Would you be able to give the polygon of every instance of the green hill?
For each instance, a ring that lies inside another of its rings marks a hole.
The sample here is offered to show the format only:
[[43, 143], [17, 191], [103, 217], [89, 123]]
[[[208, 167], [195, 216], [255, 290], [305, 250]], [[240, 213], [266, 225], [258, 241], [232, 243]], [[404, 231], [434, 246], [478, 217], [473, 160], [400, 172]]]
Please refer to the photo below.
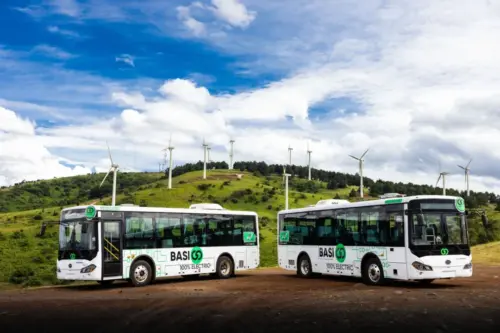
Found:
[[[46, 207], [22, 211], [0, 213], [0, 255], [1, 259], [0, 284], [38, 285], [62, 283], [55, 278], [58, 230], [56, 225], [49, 226], [46, 233], [42, 238], [37, 236], [42, 221], [58, 221], [61, 208], [75, 203], [65, 203], [64, 200], [77, 200], [81, 205], [95, 202], [99, 204], [110, 204], [110, 196], [92, 197], [92, 193], [100, 195], [96, 189], [104, 174], [64, 178], [24, 184], [2, 189], [5, 197], [10, 196], [13, 200], [9, 207], [26, 207], [36, 197]], [[116, 204], [131, 203], [143, 206], [178, 207], [188, 207], [191, 203], [210, 202], [218, 203], [228, 209], [250, 210], [258, 212], [260, 218], [261, 242], [261, 266], [276, 266], [276, 212], [284, 208], [284, 189], [281, 176], [272, 174], [265, 176], [256, 171], [251, 172], [235, 170], [208, 170], [207, 179], [203, 180], [201, 171], [183, 171], [173, 179], [173, 189], [168, 191], [166, 178], [161, 173], [119, 173], [119, 179], [129, 183], [130, 187], [120, 186]], [[289, 201], [290, 207], [303, 207], [328, 198], [343, 198], [352, 201], [361, 199], [354, 196], [357, 186], [345, 186], [341, 188], [328, 189], [330, 183], [319, 181], [310, 181], [294, 176], [290, 181], [290, 192]], [[471, 239], [474, 244], [500, 239], [493, 233], [486, 234], [478, 216], [469, 217]], [[483, 205], [488, 212], [490, 219], [496, 230], [500, 220], [500, 213], [494, 211], [494, 204]], [[25, 193], [19, 198], [11, 196], [16, 191]], [[368, 188], [364, 200], [372, 199]], [[40, 185], [46, 192], [39, 192]], [[240, 180], [236, 174], [243, 174]], [[110, 179], [105, 186], [111, 184]]]

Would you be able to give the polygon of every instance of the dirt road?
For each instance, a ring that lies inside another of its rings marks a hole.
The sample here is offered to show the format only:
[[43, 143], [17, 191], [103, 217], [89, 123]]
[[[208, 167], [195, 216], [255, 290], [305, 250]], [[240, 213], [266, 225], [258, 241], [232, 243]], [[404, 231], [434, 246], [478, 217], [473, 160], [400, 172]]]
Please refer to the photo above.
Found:
[[367, 287], [355, 279], [324, 277], [310, 279], [302, 279], [289, 272], [278, 269], [266, 269], [249, 272], [228, 280], [220, 280], [208, 278], [192, 281], [180, 279], [169, 279], [144, 288], [134, 288], [124, 283], [118, 283], [106, 288], [98, 286], [46, 288], [26, 291], [8, 291], [0, 293], [0, 333], [17, 332], [67, 332], [174, 332], [272, 332], [334, 332], [340, 330], [355, 332], [366, 330], [385, 332], [389, 329], [396, 332], [411, 328], [421, 332], [500, 332], [500, 267], [476, 267], [473, 278], [468, 279], [440, 281], [424, 288], [413, 283], [396, 283], [382, 287]]

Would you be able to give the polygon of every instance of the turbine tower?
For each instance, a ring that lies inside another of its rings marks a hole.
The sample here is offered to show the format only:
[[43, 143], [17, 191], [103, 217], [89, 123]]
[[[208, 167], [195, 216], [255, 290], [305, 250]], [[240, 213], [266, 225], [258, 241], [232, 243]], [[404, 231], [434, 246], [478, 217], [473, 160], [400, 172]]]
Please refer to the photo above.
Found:
[[167, 148], [169, 151], [169, 163], [168, 182], [168, 189], [171, 189], [172, 187], [172, 169], [173, 165], [172, 152], [174, 149], [171, 142], [171, 135], [169, 141], [169, 145]]
[[465, 174], [466, 192], [467, 198], [470, 194], [469, 187], [469, 179], [470, 171], [469, 166], [472, 161], [472, 159], [470, 159], [469, 163], [464, 167], [459, 165], [457, 166], [464, 170]]
[[202, 144], [204, 151], [204, 160], [203, 175], [203, 179], [206, 179], [206, 173], [207, 155], [207, 150], [208, 144], [206, 143], [204, 137], [203, 139], [203, 144]]
[[440, 172], [439, 175], [438, 180], [437, 178], [436, 187], [438, 184], [440, 179], [442, 178], [443, 192], [443, 196], [447, 195], [446, 194], [446, 189], [445, 176], [449, 174], [450, 173], [444, 172]]
[[292, 163], [292, 152], [293, 148], [289, 145], [288, 149], [289, 153], [289, 164], [291, 167]]
[[307, 145], [308, 161], [308, 179], [310, 182], [311, 178], [311, 154], [312, 152], [309, 147], [309, 141]]
[[283, 166], [283, 180], [285, 184], [285, 210], [288, 210], [289, 195], [288, 194], [288, 177], [289, 177], [292, 175], [285, 172], [287, 167]]
[[359, 165], [360, 183], [360, 196], [362, 199], [364, 195], [363, 182], [363, 165], [364, 161], [363, 157], [365, 156], [369, 149], [367, 149], [359, 158], [351, 155], [348, 155], [352, 158], [359, 161]]
[[235, 140], [232, 139], [228, 142], [230, 142], [230, 149], [229, 158], [230, 156], [229, 169], [232, 170], [233, 168], [233, 162], [234, 152], [233, 147]]
[[119, 166], [113, 162], [110, 149], [108, 144], [106, 140], [106, 142], [109, 156], [111, 164], [110, 168], [103, 179], [99, 187], [101, 187], [106, 179], [110, 172], [113, 171], [113, 180], [112, 199], [112, 206], [115, 206], [116, 200], [116, 187], [117, 173]]

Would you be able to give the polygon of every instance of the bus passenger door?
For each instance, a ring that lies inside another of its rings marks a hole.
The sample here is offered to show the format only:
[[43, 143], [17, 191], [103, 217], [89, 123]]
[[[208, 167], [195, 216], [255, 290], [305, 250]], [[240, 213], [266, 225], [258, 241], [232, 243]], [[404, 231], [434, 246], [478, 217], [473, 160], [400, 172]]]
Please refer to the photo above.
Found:
[[122, 244], [120, 234], [121, 236], [121, 221], [103, 221], [102, 254], [103, 269], [102, 273], [103, 277], [118, 276], [122, 276]]

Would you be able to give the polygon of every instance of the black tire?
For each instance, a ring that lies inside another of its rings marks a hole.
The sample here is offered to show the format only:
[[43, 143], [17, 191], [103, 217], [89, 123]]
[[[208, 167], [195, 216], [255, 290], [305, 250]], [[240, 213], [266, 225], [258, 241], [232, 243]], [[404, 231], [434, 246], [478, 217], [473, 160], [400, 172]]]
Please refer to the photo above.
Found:
[[309, 278], [313, 276], [312, 267], [310, 259], [306, 254], [299, 256], [298, 261], [297, 270], [297, 274], [301, 277]]
[[234, 268], [234, 266], [232, 260], [227, 256], [221, 256], [217, 261], [216, 272], [217, 276], [221, 279], [227, 279], [233, 276]]
[[143, 260], [136, 260], [132, 265], [130, 269], [130, 279], [132, 283], [135, 287], [140, 287], [148, 285], [151, 283], [153, 276], [153, 271], [149, 263]]
[[362, 271], [362, 278], [364, 283], [368, 285], [382, 285], [385, 283], [385, 279], [384, 275], [383, 268], [378, 258], [369, 258], [363, 266]]

